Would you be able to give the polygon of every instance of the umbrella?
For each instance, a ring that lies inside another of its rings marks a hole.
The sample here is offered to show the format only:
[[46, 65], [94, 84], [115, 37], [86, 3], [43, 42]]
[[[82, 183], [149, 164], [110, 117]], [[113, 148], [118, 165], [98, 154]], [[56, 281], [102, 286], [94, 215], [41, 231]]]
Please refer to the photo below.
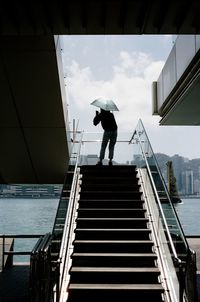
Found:
[[114, 102], [111, 100], [105, 99], [103, 98], [99, 98], [95, 100], [90, 104], [93, 105], [107, 111], [119, 111], [119, 110]]

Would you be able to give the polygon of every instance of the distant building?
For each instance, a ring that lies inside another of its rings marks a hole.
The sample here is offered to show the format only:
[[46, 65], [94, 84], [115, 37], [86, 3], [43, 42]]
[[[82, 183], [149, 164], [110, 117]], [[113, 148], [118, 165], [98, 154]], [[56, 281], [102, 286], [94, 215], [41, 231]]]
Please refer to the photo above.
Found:
[[26, 198], [59, 198], [61, 194], [62, 186], [63, 185], [34, 185], [14, 184], [12, 185], [0, 185], [0, 197], [5, 198], [5, 197]]
[[171, 159], [173, 163], [174, 174], [176, 178], [178, 188], [182, 191], [183, 187], [184, 188], [182, 180], [182, 174], [184, 167], [185, 159], [177, 154], [175, 154]]
[[182, 190], [181, 190], [183, 195], [193, 195], [194, 193], [194, 182], [193, 171], [191, 170], [186, 170], [182, 172]]
[[194, 194], [196, 195], [200, 195], [200, 180], [199, 179], [195, 179], [194, 182]]

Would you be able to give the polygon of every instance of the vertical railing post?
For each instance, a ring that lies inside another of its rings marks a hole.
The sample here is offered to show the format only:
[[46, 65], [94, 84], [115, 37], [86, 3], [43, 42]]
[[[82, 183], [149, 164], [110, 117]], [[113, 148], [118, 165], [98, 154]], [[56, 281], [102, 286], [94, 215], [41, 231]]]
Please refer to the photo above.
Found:
[[2, 273], [4, 269], [5, 257], [5, 235], [3, 235], [2, 240], [3, 238], [2, 247]]
[[179, 262], [178, 266], [179, 270], [179, 292], [180, 302], [183, 302], [183, 297], [185, 286], [185, 277], [184, 270], [184, 266], [182, 262]]
[[56, 275], [56, 301], [54, 302], [59, 302], [60, 298], [60, 261], [57, 262], [56, 273], [55, 271]]
[[75, 142], [75, 138], [76, 132], [75, 134], [76, 129], [75, 124], [75, 119], [73, 119], [73, 142]]

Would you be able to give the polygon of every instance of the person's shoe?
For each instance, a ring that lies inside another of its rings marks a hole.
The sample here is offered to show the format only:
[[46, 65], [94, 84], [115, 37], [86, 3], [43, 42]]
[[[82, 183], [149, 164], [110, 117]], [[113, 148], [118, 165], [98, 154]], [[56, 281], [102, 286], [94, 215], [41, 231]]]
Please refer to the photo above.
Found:
[[103, 165], [102, 161], [98, 161], [96, 165], [98, 166], [102, 166]]
[[109, 162], [109, 166], [112, 166], [113, 164], [111, 160]]

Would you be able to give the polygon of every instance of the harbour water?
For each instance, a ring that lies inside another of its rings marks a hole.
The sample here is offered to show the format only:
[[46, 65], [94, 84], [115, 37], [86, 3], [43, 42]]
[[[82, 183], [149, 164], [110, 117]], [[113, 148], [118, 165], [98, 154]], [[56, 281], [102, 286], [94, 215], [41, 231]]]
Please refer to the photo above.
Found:
[[[52, 231], [53, 225], [58, 203], [58, 199], [6, 199], [0, 198], [0, 234], [44, 234]], [[176, 210], [184, 231], [185, 235], [200, 235], [200, 199], [182, 199], [182, 203], [175, 204]], [[22, 251], [31, 250], [38, 239], [15, 239], [15, 251]], [[25, 256], [16, 256], [13, 260], [17, 262], [26, 261]]]
[[[0, 198], [0, 234], [28, 235], [33, 234], [42, 235], [51, 232], [53, 227], [55, 217], [58, 203], [59, 199], [16, 199]], [[31, 251], [38, 239], [15, 239], [14, 250], [17, 251]], [[15, 262], [29, 262], [30, 256], [15, 256], [14, 259]]]
[[192, 199], [182, 199], [182, 203], [179, 203], [175, 204], [175, 208], [182, 226], [185, 235], [190, 236], [200, 236], [200, 197], [199, 199], [195, 198], [190, 198]]

